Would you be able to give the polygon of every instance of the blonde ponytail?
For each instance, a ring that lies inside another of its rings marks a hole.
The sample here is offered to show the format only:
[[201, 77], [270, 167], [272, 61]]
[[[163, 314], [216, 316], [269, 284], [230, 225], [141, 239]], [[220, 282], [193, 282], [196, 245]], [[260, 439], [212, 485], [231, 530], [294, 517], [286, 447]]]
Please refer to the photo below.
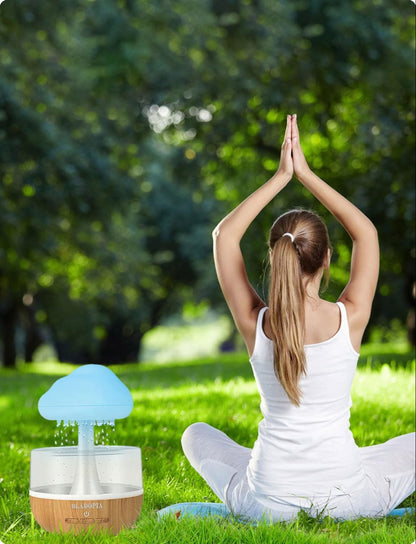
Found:
[[274, 346], [274, 368], [278, 379], [288, 395], [291, 402], [298, 406], [300, 402], [301, 394], [299, 383], [301, 375], [305, 373], [304, 330], [304, 304], [305, 296], [300, 263], [293, 243], [288, 236], [283, 236], [273, 248], [271, 262], [271, 276], [269, 298], [270, 322], [272, 338]]
[[271, 274], [269, 292], [269, 307], [271, 334], [273, 342], [275, 373], [293, 405], [299, 406], [302, 395], [299, 384], [301, 376], [306, 373], [306, 360], [304, 347], [305, 327], [305, 283], [315, 275], [324, 264], [330, 244], [326, 227], [321, 218], [312, 212], [304, 210], [294, 210], [279, 217], [273, 225], [270, 232], [269, 245], [271, 253]]

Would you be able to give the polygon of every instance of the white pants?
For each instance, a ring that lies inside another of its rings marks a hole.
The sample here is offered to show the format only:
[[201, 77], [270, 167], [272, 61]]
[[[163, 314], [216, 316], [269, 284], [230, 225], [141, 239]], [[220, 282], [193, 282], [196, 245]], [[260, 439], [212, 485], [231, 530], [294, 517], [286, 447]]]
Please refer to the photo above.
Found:
[[323, 501], [306, 499], [294, 501], [289, 497], [276, 498], [271, 502], [256, 495], [249, 488], [246, 471], [251, 455], [251, 449], [239, 445], [222, 432], [205, 423], [195, 423], [187, 428], [182, 437], [183, 450], [190, 463], [204, 479], [213, 491], [228, 507], [234, 514], [254, 520], [266, 518], [271, 521], [286, 521], [296, 517], [301, 508], [313, 516], [323, 513], [337, 519], [352, 519], [360, 517], [379, 517], [387, 514], [399, 504], [415, 490], [415, 433], [411, 433], [394, 438], [382, 444], [360, 448], [363, 468], [367, 478], [361, 487], [354, 492], [327, 498]]

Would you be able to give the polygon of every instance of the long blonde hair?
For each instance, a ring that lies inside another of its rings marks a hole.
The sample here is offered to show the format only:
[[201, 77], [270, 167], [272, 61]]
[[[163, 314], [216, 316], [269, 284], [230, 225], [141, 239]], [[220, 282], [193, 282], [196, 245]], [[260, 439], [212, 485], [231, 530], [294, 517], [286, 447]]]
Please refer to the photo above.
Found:
[[[304, 279], [312, 279], [324, 264], [330, 245], [327, 229], [321, 218], [313, 212], [302, 210], [292, 210], [279, 217], [272, 226], [269, 239], [271, 274], [269, 292], [269, 306], [271, 333], [274, 347], [274, 367], [276, 375], [292, 403], [299, 406], [301, 397], [299, 382], [302, 374], [306, 374], [306, 364], [304, 346], [305, 324], [305, 312], [304, 305], [306, 296]], [[284, 233], [289, 233], [294, 237], [288, 236]]]

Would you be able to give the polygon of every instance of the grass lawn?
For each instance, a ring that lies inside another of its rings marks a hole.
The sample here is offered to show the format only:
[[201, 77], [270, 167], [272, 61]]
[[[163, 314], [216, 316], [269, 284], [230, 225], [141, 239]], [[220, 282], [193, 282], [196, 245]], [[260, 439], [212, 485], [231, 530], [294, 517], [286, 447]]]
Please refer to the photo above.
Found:
[[[157, 510], [173, 503], [191, 501], [218, 501], [205, 483], [191, 468], [181, 451], [180, 438], [185, 427], [194, 421], [205, 421], [221, 429], [243, 445], [252, 446], [260, 417], [258, 396], [246, 355], [232, 354], [190, 361], [125, 365], [112, 368], [133, 393], [134, 409], [128, 418], [117, 422], [114, 436], [117, 444], [141, 447], [145, 496], [142, 514], [133, 529], [123, 531], [117, 536], [94, 534], [80, 536], [45, 533], [37, 524], [31, 514], [28, 495], [29, 485], [30, 451], [34, 448], [55, 446], [56, 426], [39, 415], [37, 408], [38, 399], [57, 379], [73, 370], [72, 366], [54, 363], [38, 363], [26, 366], [17, 371], [0, 370], [0, 540], [5, 544], [28, 542], [104, 543], [109, 542], [131, 543], [262, 543], [345, 543], [410, 544], [415, 540], [414, 519], [410, 516], [377, 520], [363, 519], [352, 522], [338, 523], [330, 519], [316, 521], [301, 515], [294, 523], [256, 526], [244, 525], [232, 520], [199, 519], [166, 519], [160, 522], [156, 518]], [[414, 430], [414, 354], [396, 346], [373, 346], [363, 346], [360, 365], [354, 384], [351, 426], [359, 446], [371, 445]], [[414, 505], [414, 496], [404, 502], [404, 506]]]

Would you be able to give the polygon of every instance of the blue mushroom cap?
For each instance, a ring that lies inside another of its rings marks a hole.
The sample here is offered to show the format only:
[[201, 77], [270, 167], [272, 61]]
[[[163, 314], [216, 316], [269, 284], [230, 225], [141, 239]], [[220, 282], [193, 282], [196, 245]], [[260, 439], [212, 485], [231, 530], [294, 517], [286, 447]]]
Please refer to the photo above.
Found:
[[108, 422], [127, 417], [131, 413], [133, 406], [133, 401], [130, 391], [109, 368], [97, 364], [90, 364], [79, 367], [67, 376], [57, 380], [45, 394], [40, 399], [38, 405], [40, 414], [46, 419], [50, 420], [75, 422], [86, 421], [99, 423]]

